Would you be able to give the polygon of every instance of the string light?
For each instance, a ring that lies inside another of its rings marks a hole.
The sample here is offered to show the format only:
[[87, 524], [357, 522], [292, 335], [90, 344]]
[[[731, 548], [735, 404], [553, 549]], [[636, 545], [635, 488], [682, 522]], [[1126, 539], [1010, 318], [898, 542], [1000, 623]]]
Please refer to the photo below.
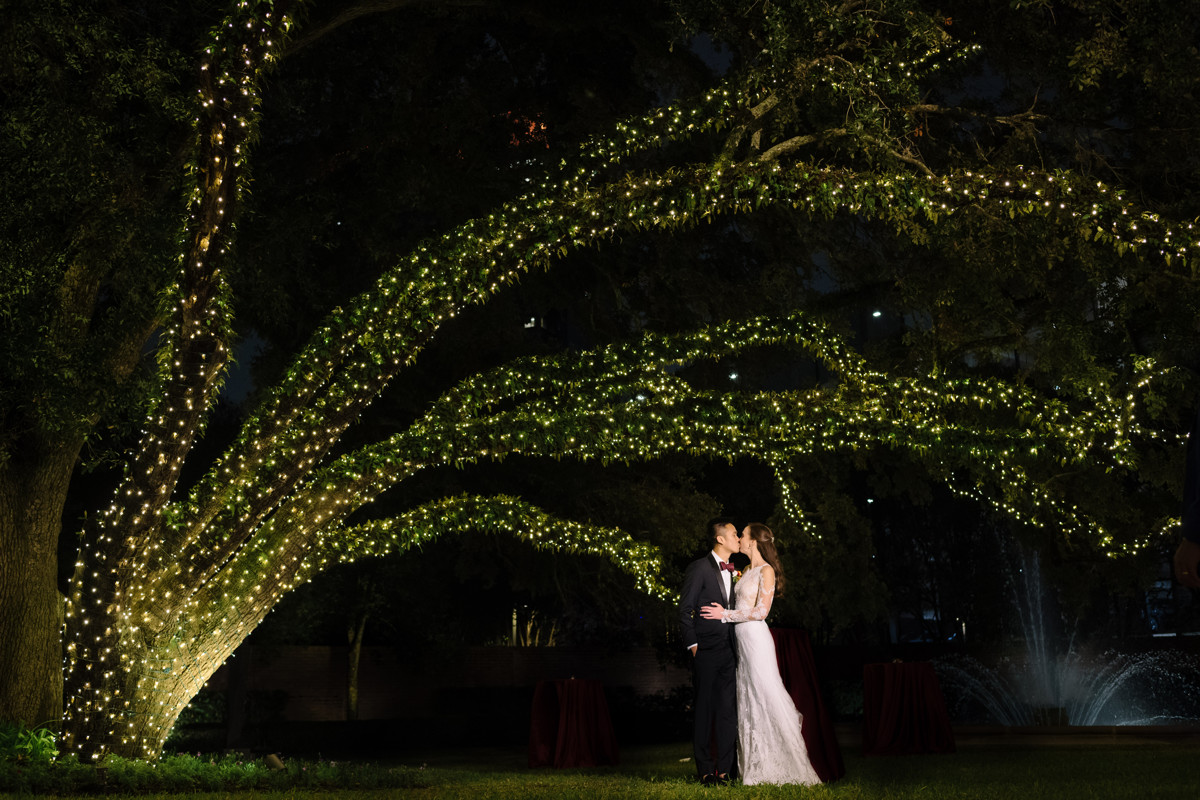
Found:
[[[699, 99], [683, 100], [617, 126], [611, 136], [594, 138], [514, 201], [414, 249], [362, 296], [331, 314], [245, 423], [233, 445], [185, 499], [174, 496], [184, 458], [199, 434], [227, 365], [231, 301], [222, 270], [246, 177], [245, 160], [257, 130], [260, 79], [284, 46], [292, 22], [268, 0], [246, 0], [215, 30], [199, 73], [196, 153], [171, 318], [160, 357], [161, 401], [148, 417], [140, 446], [111, 505], [88, 534], [68, 610], [64, 747], [92, 760], [111, 752], [154, 758], [182, 708], [284, 594], [334, 563], [400, 551], [433, 537], [470, 529], [504, 532], [545, 547], [597, 554], [629, 568], [639, 589], [669, 599], [656, 549], [619, 531], [556, 518], [514, 497], [450, 497], [383, 520], [347, 526], [347, 517], [388, 489], [433, 466], [462, 466], [519, 454], [610, 461], [647, 460], [678, 453], [715, 458], [755, 457], [773, 466], [786, 510], [814, 535], [821, 535], [798, 501], [790, 475], [799, 461], [888, 446], [926, 464], [952, 488], [1024, 521], [1090, 537], [1115, 553], [1146, 546], [1119, 542], [1086, 514], [1038, 484], [1039, 467], [1053, 462], [1132, 471], [1141, 445], [1165, 438], [1139, 423], [1137, 398], [1159, 374], [1145, 364], [1132, 388], [1104, 387], [1083, 398], [1048, 398], [1024, 386], [978, 379], [896, 376], [876, 372], [833, 331], [804, 315], [743, 321], [551, 358], [525, 359], [468, 379], [437, 400], [418, 421], [389, 439], [334, 457], [341, 436], [450, 318], [569, 253], [635, 230], [681, 231], [724, 215], [782, 206], [817, 219], [850, 213], [896, 225], [932, 224], [976, 206], [1015, 218], [1039, 218], [1125, 254], [1196, 268], [1200, 242], [1194, 227], [1139, 210], [1118, 190], [1071, 175], [1018, 168], [928, 176], [900, 172], [864, 174], [820, 164], [764, 158], [668, 168], [659, 173], [627, 171], [630, 159], [733, 125], [751, 104], [770, 102], [783, 77], [766, 70], [750, 88], [726, 82]], [[689, 385], [680, 368], [776, 344], [796, 347], [837, 377], [832, 385], [803, 392], [714, 392]], [[843, 92], [850, 83], [910, 81], [974, 50], [936, 45], [930, 33], [913, 56], [871, 66], [832, 64], [811, 74], [817, 85]]]

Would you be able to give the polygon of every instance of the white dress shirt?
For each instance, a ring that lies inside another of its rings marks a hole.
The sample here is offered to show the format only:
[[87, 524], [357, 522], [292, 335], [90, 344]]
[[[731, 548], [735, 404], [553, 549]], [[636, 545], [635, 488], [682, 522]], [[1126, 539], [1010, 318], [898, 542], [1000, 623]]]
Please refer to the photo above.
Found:
[[[719, 571], [725, 591], [725, 595], [727, 599], [731, 599], [731, 589], [732, 573], [724, 569], [719, 569]], [[712, 556], [717, 559], [718, 565], [723, 562], [728, 564], [716, 554], [714, 549]], [[727, 607], [732, 604], [727, 602]]]

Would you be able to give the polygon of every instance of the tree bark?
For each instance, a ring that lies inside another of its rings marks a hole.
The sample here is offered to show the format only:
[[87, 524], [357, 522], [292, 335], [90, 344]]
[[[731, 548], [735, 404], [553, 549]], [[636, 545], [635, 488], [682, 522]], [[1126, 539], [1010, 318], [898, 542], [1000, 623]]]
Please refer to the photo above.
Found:
[[[197, 674], [209, 677], [220, 663], [215, 660], [173, 659], [179, 652], [170, 648], [138, 652], [115, 634], [97, 637], [95, 647], [84, 654], [85, 661], [100, 668], [77, 675], [74, 681], [68, 681], [68, 702], [75, 701], [77, 705], [65, 726], [60, 750], [72, 753], [84, 763], [96, 762], [108, 753], [131, 759], [155, 760], [160, 754], [164, 743], [180, 714], [197, 692]], [[123, 647], [128, 657], [105, 664], [99, 657], [101, 650], [116, 652]], [[95, 618], [93, 624], [115, 631], [114, 619]], [[87, 700], [105, 693], [116, 699], [106, 704], [95, 701], [88, 705]], [[90, 688], [80, 690], [81, 683]]]
[[359, 667], [361, 659], [362, 643], [369, 612], [363, 612], [348, 628], [348, 638], [349, 642], [347, 672], [347, 693], [346, 716], [348, 721], [356, 721], [359, 717], [358, 697], [359, 683]]
[[0, 469], [0, 677], [0, 720], [23, 723], [29, 727], [46, 724], [58, 729], [63, 704], [62, 637], [64, 599], [57, 587], [58, 562], [57, 547], [62, 521], [62, 511], [77, 450], [64, 446], [50, 449], [46, 457], [17, 458]]

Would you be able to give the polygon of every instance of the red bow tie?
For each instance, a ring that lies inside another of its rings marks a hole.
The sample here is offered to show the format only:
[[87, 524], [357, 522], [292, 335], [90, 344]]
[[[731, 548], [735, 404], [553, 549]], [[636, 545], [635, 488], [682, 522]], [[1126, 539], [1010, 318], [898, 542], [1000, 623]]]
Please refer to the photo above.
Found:
[[731, 573], [735, 572], [736, 570], [735, 566], [731, 563], [719, 561], [719, 567], [720, 569], [729, 571]]

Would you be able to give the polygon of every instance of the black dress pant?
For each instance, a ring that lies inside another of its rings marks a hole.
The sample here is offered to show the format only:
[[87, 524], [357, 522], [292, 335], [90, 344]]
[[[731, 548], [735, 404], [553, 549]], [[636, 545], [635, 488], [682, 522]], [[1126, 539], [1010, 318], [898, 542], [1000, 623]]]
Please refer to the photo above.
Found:
[[[701, 645], [693, 660], [693, 677], [695, 692], [694, 712], [695, 716], [694, 749], [698, 774], [702, 776], [715, 773], [725, 774], [733, 772], [737, 746], [736, 713], [736, 658], [732, 647], [717, 647], [706, 649]], [[715, 739], [716, 757], [714, 762], [712, 747]]]

